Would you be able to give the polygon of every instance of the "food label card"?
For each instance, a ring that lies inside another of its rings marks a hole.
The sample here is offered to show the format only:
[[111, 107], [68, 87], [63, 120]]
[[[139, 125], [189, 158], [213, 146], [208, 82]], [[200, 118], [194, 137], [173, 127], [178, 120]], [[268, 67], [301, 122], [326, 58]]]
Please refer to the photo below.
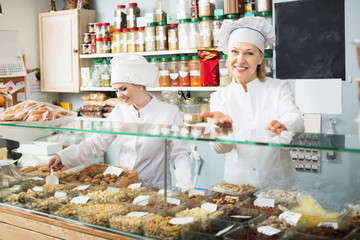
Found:
[[130, 184], [128, 187], [128, 188], [133, 189], [135, 189], [141, 187], [141, 183], [133, 183], [135, 184]]
[[88, 196], [78, 196], [80, 197], [76, 197], [72, 198], [70, 202], [76, 204], [83, 204], [87, 203], [87, 201], [91, 198]]
[[103, 175], [105, 176], [107, 174], [112, 174], [110, 175], [115, 174], [116, 176], [120, 176], [120, 175], [123, 171], [123, 169], [122, 168], [112, 167], [114, 166], [110, 166], [104, 171]]
[[268, 226], [260, 226], [262, 227], [258, 227], [257, 230], [259, 232], [264, 234], [268, 236], [271, 236], [276, 234], [280, 232], [281, 232], [281, 231], [272, 227]]
[[108, 192], [119, 192], [119, 188], [109, 187], [105, 190]]
[[129, 213], [125, 216], [132, 217], [142, 217], [148, 214], [150, 212], [131, 212]]
[[284, 219], [290, 224], [294, 226], [296, 225], [299, 220], [301, 216], [301, 214], [287, 211], [284, 212], [279, 215], [279, 219]]
[[193, 222], [193, 217], [183, 217], [181, 218], [174, 218], [169, 221], [170, 224], [185, 224]]
[[217, 210], [217, 205], [212, 203], [205, 203], [201, 205], [201, 208], [208, 211], [213, 212]]
[[168, 199], [167, 197], [167, 202], [171, 204], [174, 204], [179, 205], [180, 203], [180, 199], [177, 199], [169, 197]]
[[91, 185], [83, 185], [81, 186], [76, 187], [72, 190], [85, 190]]
[[272, 209], [275, 205], [275, 201], [274, 199], [262, 198], [261, 197], [257, 198], [254, 202], [255, 207], [256, 206], [263, 207], [272, 207]]
[[137, 197], [133, 200], [133, 204], [135, 204], [139, 203], [139, 205], [146, 206], [144, 205], [148, 204], [150, 197], [151, 196], [146, 196], [142, 195]]
[[191, 197], [193, 195], [203, 195], [201, 196], [205, 195], [205, 192], [201, 190], [193, 189], [191, 191], [190, 189], [188, 196]]
[[66, 197], [68, 195], [64, 192], [62, 192], [56, 191], [54, 195], [55, 199], [56, 198]]

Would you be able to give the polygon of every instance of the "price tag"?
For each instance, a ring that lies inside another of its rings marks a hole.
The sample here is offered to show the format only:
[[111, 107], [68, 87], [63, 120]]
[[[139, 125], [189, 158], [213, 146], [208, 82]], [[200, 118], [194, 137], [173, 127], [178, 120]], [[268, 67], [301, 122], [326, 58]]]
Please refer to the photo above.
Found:
[[21, 185], [15, 185], [11, 187], [10, 190], [11, 191], [18, 191], [20, 189]]
[[133, 204], [138, 204], [142, 206], [146, 206], [144, 205], [148, 204], [150, 197], [151, 196], [146, 196], [142, 195], [137, 197], [133, 200]]
[[215, 236], [220, 236], [225, 233], [232, 229], [234, 225], [232, 225], [222, 230], [215, 234]]
[[115, 174], [116, 176], [120, 176], [120, 175], [123, 171], [123, 169], [122, 168], [112, 167], [114, 166], [110, 166], [104, 171], [103, 175], [105, 176], [107, 174], [111, 174], [111, 175]]
[[167, 202], [171, 204], [174, 204], [179, 205], [180, 203], [180, 199], [177, 199], [169, 197], [168, 199], [167, 197]]
[[182, 128], [180, 132], [180, 135], [183, 136], [188, 136], [189, 132], [190, 131], [186, 128]]
[[[158, 192], [159, 193], [157, 194], [164, 195], [164, 189], [160, 189]], [[170, 196], [172, 195], [172, 191], [171, 190], [167, 190], [167, 195]]]
[[119, 188], [109, 187], [105, 190], [108, 192], [119, 192]]
[[72, 190], [85, 190], [91, 185], [83, 185], [81, 186], [76, 187]]
[[170, 133], [170, 129], [168, 128], [161, 128], [161, 134], [164, 135], [169, 135]]
[[171, 127], [171, 131], [173, 132], [177, 132], [176, 133], [180, 131], [180, 128], [178, 126], [174, 125]]
[[268, 236], [271, 236], [276, 234], [280, 232], [281, 232], [281, 231], [272, 227], [268, 226], [260, 226], [262, 227], [258, 227], [257, 230], [259, 232], [264, 234]]
[[135, 184], [130, 184], [128, 187], [128, 188], [133, 189], [135, 189], [141, 187], [141, 183], [133, 183]]
[[217, 205], [212, 203], [205, 203], [201, 205], [201, 208], [210, 212], [213, 212], [217, 210]]
[[191, 191], [190, 189], [188, 196], [191, 197], [193, 195], [203, 195], [201, 196], [205, 195], [205, 192], [201, 190], [193, 189]]
[[252, 218], [252, 216], [238, 215], [232, 215], [229, 217], [234, 218], [243, 219], [247, 219]]
[[294, 226], [296, 225], [301, 216], [301, 214], [287, 211], [284, 212], [279, 215], [279, 219], [284, 219], [290, 224]]
[[129, 213], [125, 216], [134, 217], [142, 217], [148, 214], [150, 212], [131, 212]]
[[316, 226], [331, 227], [335, 229], [339, 228], [338, 227], [338, 223], [334, 222], [322, 222], [324, 223], [320, 223]]
[[239, 197], [235, 196], [226, 196], [226, 198], [239, 199]]
[[55, 198], [60, 198], [65, 197], [68, 195], [64, 192], [62, 192], [56, 191], [54, 195]]
[[43, 190], [43, 188], [41, 187], [35, 186], [35, 188], [34, 186], [32, 190], [34, 191], [38, 191], [42, 192]]
[[274, 199], [262, 198], [261, 197], [257, 198], [254, 202], [255, 207], [256, 206], [263, 207], [274, 207], [275, 205], [275, 201]]
[[45, 180], [43, 178], [39, 177], [34, 177], [31, 179], [35, 180], [39, 180], [40, 181]]
[[183, 217], [181, 218], [174, 218], [169, 221], [170, 224], [185, 224], [193, 222], [193, 217]]
[[91, 198], [88, 196], [80, 196], [72, 198], [70, 202], [76, 204], [83, 204], [87, 203], [87, 201]]

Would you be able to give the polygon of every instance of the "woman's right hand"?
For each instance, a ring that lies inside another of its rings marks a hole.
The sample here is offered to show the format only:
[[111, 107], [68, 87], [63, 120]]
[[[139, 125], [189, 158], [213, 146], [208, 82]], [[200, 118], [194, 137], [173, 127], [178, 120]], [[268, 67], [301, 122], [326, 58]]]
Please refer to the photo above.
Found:
[[211, 119], [212, 120], [212, 124], [214, 124], [220, 127], [225, 128], [231, 128], [232, 126], [232, 122], [233, 122], [230, 116], [224, 114], [220, 112], [202, 112], [202, 117], [206, 117]]
[[55, 154], [49, 161], [48, 164], [48, 169], [50, 173], [51, 171], [51, 167], [54, 171], [58, 171], [60, 170], [65, 166], [62, 163], [61, 159], [59, 155]]

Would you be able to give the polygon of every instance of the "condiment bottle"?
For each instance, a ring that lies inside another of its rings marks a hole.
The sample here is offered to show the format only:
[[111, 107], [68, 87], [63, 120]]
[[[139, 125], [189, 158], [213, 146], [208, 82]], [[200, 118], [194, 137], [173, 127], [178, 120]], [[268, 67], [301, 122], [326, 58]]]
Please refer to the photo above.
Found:
[[125, 29], [122, 29], [121, 39], [120, 46], [120, 52], [123, 53], [127, 53], [128, 51], [127, 44], [128, 44], [127, 40], [128, 42], [128, 37], [129, 29], [127, 28], [123, 28]]
[[202, 86], [201, 66], [200, 58], [199, 56], [192, 56], [192, 58], [189, 65], [190, 67], [190, 85], [195, 87], [199, 87]]
[[180, 61], [179, 64], [179, 76], [180, 86], [190, 86], [190, 71], [189, 62], [191, 58], [192, 57], [183, 56]]
[[172, 57], [170, 63], [169, 61], [169, 66], [170, 84], [172, 86], [180, 86], [179, 75], [179, 62], [180, 58], [178, 57]]
[[137, 32], [136, 33], [136, 40], [135, 44], [136, 52], [144, 52], [145, 50], [145, 35], [144, 31], [145, 27], [139, 27]]
[[139, 17], [140, 17], [140, 10], [137, 5], [137, 3], [129, 3], [129, 7], [126, 9], [127, 17], [127, 28], [133, 28], [137, 27], [136, 22], [136, 18]]
[[127, 39], [127, 52], [132, 53], [130, 52], [134, 52], [136, 51], [135, 47], [136, 37], [135, 38], [136, 34], [137, 28], [130, 28], [130, 31], [128, 32]]
[[161, 60], [159, 64], [159, 71], [160, 75], [159, 80], [159, 86], [162, 87], [169, 87], [170, 85], [170, 79], [169, 68], [169, 64], [170, 58], [161, 58]]
[[115, 33], [114, 31], [113, 35], [112, 52], [115, 53], [119, 53], [121, 52], [120, 49], [122, 35], [122, 31], [119, 29], [115, 29]]
[[168, 42], [167, 35], [168, 25], [166, 25], [166, 22], [159, 22], [157, 26], [156, 27], [156, 47], [157, 51], [161, 51], [168, 50]]
[[117, 7], [114, 12], [114, 29], [119, 29], [126, 28], [127, 23], [126, 16], [126, 12], [125, 14], [124, 9], [127, 7], [124, 5], [117, 5]]
[[5, 85], [0, 85], [0, 113], [4, 112], [6, 109], [13, 106], [13, 99], [11, 95], [7, 92], [7, 86]]
[[170, 24], [170, 27], [168, 31], [168, 49], [171, 50], [178, 50], [178, 24]]
[[145, 28], [145, 50], [148, 51], [156, 51], [156, 23], [154, 22], [150, 22], [152, 23], [147, 23], [147, 25]]

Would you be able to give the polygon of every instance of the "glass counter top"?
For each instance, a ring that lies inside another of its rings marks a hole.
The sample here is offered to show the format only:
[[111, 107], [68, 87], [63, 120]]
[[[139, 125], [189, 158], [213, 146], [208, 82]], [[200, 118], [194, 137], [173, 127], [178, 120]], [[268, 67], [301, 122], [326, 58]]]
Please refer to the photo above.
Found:
[[0, 126], [24, 128], [33, 128], [46, 129], [60, 131], [70, 131], [107, 134], [128, 135], [169, 139], [177, 139], [203, 141], [222, 143], [239, 144], [259, 145], [277, 147], [290, 147], [352, 152], [360, 152], [360, 143], [358, 135], [325, 134], [305, 133], [299, 133], [284, 131], [279, 135], [272, 135], [269, 131], [260, 129], [245, 129], [235, 126], [232, 129], [220, 128], [214, 126], [210, 127], [166, 125], [143, 124], [135, 123], [112, 122], [105, 119], [101, 121], [97, 120], [90, 120], [76, 119], [70, 122], [54, 126], [50, 124], [42, 124], [39, 122], [1, 122]]

